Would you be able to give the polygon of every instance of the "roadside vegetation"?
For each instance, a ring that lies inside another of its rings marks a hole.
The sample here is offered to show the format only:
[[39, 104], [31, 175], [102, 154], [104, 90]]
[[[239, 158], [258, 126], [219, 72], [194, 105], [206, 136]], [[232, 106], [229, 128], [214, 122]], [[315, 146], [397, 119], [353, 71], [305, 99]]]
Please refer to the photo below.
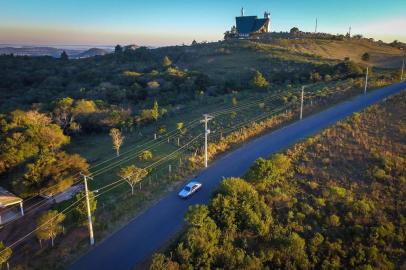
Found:
[[[44, 200], [83, 183], [79, 173], [93, 176], [95, 180], [89, 180], [91, 204], [97, 241], [101, 240], [137, 214], [142, 209], [201, 168], [203, 160], [202, 136], [203, 128], [199, 121], [203, 113], [212, 112], [215, 119], [209, 123], [211, 131], [208, 150], [210, 160], [248, 140], [294, 120], [297, 116], [300, 103], [300, 86], [306, 85], [305, 114], [309, 114], [360, 93], [363, 86], [365, 67], [349, 59], [331, 60], [309, 54], [292, 52], [264, 44], [241, 41], [150, 49], [142, 47], [137, 49], [125, 49], [118, 45], [114, 54], [83, 59], [71, 60], [67, 58], [0, 56], [0, 69], [5, 71], [0, 74], [0, 185], [26, 200], [27, 216], [3, 227], [0, 234], [4, 242], [5, 254], [9, 254], [8, 244], [14, 243], [23, 235], [36, 229], [35, 237], [17, 245], [12, 257], [3, 260], [21, 268], [61, 267], [84, 252], [87, 247], [86, 209], [83, 201], [84, 195], [81, 191], [65, 202], [53, 204]], [[374, 68], [370, 80], [370, 89], [383, 86], [398, 80], [398, 71]], [[31, 260], [32, 254], [39, 260]]]
[[150, 265], [150, 270], [171, 269], [402, 269], [406, 266], [406, 211], [406, 151], [405, 130], [406, 94], [402, 93], [351, 117], [322, 132], [318, 135], [292, 147], [281, 154], [276, 154], [267, 159], [258, 159], [242, 178], [228, 178], [223, 180], [208, 205], [197, 205], [190, 207], [185, 217], [187, 224], [185, 231], [165, 254], [155, 254]]

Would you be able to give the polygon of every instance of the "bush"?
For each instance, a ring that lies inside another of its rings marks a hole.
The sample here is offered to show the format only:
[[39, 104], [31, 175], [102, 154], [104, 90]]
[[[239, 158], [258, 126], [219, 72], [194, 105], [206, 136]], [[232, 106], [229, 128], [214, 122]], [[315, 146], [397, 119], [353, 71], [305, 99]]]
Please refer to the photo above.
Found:
[[153, 155], [151, 151], [147, 150], [143, 151], [139, 157], [140, 160], [145, 161], [151, 160], [153, 157]]
[[261, 72], [257, 71], [256, 71], [251, 83], [254, 88], [260, 88], [264, 89], [268, 87], [269, 85], [269, 83], [265, 78]]
[[370, 59], [370, 54], [366, 52], [362, 55], [361, 59], [364, 61], [369, 61]]

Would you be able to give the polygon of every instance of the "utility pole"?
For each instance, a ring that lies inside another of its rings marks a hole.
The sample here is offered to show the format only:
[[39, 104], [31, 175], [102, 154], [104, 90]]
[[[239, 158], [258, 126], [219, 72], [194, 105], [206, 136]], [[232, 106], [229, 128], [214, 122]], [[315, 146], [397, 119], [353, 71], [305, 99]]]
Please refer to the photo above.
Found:
[[315, 31], [315, 35], [317, 32], [318, 24], [318, 20], [316, 17]]
[[301, 100], [300, 115], [300, 120], [302, 120], [303, 116], [303, 112], [304, 96], [304, 88], [306, 87], [302, 86], [301, 96]]
[[364, 90], [364, 94], [366, 94], [367, 89], [368, 79], [369, 68], [367, 67], [366, 71], [365, 84]]
[[205, 125], [205, 166], [207, 169], [208, 165], [208, 159], [207, 148], [208, 134], [210, 134], [210, 130], [208, 128], [208, 122], [213, 119], [213, 117], [207, 114], [205, 114], [203, 115], [204, 119], [200, 121], [203, 122]]
[[352, 30], [350, 25], [349, 29], [349, 33], [348, 31], [349, 37], [350, 39], [351, 37], [351, 30]]
[[83, 174], [84, 173], [79, 173], [83, 176], [84, 180], [85, 192], [87, 209], [88, 219], [88, 225], [90, 241], [90, 245], [94, 245], [94, 236], [92, 222], [91, 212], [90, 208], [89, 195], [87, 182], [87, 178], [92, 179], [94, 179], [93, 178]]
[[406, 53], [405, 52], [402, 63], [401, 76], [401, 81], [403, 81], [404, 70], [405, 64]]

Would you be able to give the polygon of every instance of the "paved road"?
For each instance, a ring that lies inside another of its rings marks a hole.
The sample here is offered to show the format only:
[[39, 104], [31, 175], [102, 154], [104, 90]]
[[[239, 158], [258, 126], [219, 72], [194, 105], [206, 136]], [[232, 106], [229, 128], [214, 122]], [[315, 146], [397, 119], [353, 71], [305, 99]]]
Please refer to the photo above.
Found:
[[267, 157], [271, 154], [282, 150], [306, 137], [310, 136], [346, 117], [406, 88], [406, 81], [401, 84], [397, 84], [360, 96], [348, 101], [289, 125], [274, 132], [267, 134], [252, 141], [225, 156], [211, 165], [198, 176], [197, 180], [203, 183], [203, 189], [190, 199], [185, 201], [178, 198], [175, 191], [168, 194], [158, 202], [117, 232], [101, 243], [72, 265], [69, 269], [95, 269], [99, 270], [110, 269], [121, 270], [133, 269], [135, 265], [143, 261], [172, 236], [181, 229], [184, 224], [183, 217], [188, 207], [193, 204], [208, 203], [211, 191], [216, 187], [223, 177], [236, 176], [241, 176], [258, 157]]

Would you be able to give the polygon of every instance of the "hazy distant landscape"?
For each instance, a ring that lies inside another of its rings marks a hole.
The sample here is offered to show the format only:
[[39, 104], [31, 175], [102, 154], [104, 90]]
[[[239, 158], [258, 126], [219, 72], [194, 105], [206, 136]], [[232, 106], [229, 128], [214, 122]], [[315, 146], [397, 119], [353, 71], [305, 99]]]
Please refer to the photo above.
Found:
[[57, 58], [59, 58], [62, 52], [64, 51], [72, 58], [83, 58], [95, 56], [100, 55], [104, 55], [112, 52], [114, 48], [108, 46], [101, 48], [77, 48], [77, 46], [59, 47], [49, 47], [27, 46], [20, 46], [0, 45], [0, 55], [8, 55], [12, 54], [16, 56], [30, 56], [34, 57], [43, 56], [51, 56]]

